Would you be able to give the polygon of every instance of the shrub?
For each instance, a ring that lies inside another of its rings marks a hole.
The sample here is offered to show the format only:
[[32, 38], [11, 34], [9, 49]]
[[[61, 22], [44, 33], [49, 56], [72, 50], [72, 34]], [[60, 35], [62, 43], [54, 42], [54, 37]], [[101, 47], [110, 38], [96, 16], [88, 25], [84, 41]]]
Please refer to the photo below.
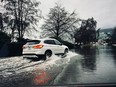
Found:
[[6, 43], [10, 43], [11, 41], [11, 37], [4, 32], [0, 31], [0, 50], [2, 46]]

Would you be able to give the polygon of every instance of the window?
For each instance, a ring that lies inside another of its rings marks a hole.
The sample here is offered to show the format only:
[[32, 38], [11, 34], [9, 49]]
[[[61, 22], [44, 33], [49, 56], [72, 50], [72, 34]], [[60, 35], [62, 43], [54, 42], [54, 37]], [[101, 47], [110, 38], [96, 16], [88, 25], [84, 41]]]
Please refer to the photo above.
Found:
[[55, 41], [53, 40], [45, 40], [44, 43], [48, 44], [52, 44], [56, 45]]
[[28, 41], [27, 44], [27, 45], [31, 45], [38, 44], [42, 41], [39, 40], [30, 40], [32, 41]]
[[62, 43], [57, 40], [55, 40], [56, 45], [62, 45]]

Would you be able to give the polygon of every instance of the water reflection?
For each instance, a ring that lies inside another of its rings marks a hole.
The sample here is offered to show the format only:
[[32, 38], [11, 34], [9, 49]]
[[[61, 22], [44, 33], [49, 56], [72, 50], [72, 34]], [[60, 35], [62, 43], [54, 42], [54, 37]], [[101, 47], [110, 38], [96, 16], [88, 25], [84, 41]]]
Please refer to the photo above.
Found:
[[[108, 65], [110, 65], [116, 66], [116, 51], [116, 47], [112, 46], [100, 46], [98, 51], [101, 53], [97, 54], [99, 58], [103, 57], [104, 57], [104, 59], [102, 62], [108, 61]], [[103, 58], [102, 58], [102, 59], [103, 59]], [[115, 64], [115, 65], [114, 65], [114, 64]]]
[[89, 72], [96, 70], [96, 50], [98, 50], [94, 47], [92, 48], [84, 48], [76, 50], [76, 52], [82, 55], [83, 57], [82, 61], [81, 62], [82, 67], [84, 71], [91, 71]]
[[116, 47], [110, 46], [104, 46], [102, 45], [98, 47], [85, 48], [77, 49], [74, 51], [76, 52], [83, 56], [83, 58], [81, 62], [81, 67], [82, 65], [83, 70], [89, 72], [89, 71], [92, 72], [90, 71], [94, 72], [92, 71], [97, 70], [97, 65], [100, 66], [97, 64], [101, 64], [103, 62], [107, 62], [112, 64], [110, 65], [115, 64], [116, 66]]
[[[109, 83], [111, 84], [116, 83], [116, 64], [115, 57], [116, 59], [115, 49], [110, 47], [111, 46], [103, 46], [102, 44], [102, 46], [86, 48], [81, 49], [77, 49], [74, 51], [81, 55], [81, 56], [75, 56], [74, 59], [71, 59], [69, 65], [63, 70], [63, 74], [62, 72], [56, 80], [55, 78], [54, 84], [96, 84], [94, 83], [99, 84], [107, 84], [105, 83], [109, 84]], [[78, 59], [78, 58], [81, 60], [75, 60]], [[79, 58], [79, 57], [80, 57], [82, 58]]]
[[116, 47], [112, 46], [111, 46], [113, 58], [115, 65], [116, 63]]
[[77, 53], [83, 56], [82, 58], [83, 58], [81, 62], [80, 61], [81, 67], [81, 73], [82, 73], [79, 79], [80, 83], [86, 83], [84, 82], [89, 83], [116, 83], [116, 73], [115, 75], [116, 71], [116, 47], [106, 46], [105, 46], [101, 45], [103, 46], [99, 46], [96, 48], [97, 47], [91, 48], [85, 48], [76, 50]]

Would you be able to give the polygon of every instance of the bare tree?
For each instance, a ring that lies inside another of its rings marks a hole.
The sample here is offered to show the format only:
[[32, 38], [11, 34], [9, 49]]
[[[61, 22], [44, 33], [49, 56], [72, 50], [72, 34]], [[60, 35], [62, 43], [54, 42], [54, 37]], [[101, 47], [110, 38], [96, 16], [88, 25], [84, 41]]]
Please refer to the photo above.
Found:
[[[12, 37], [14, 36], [14, 32], [17, 31], [18, 33], [18, 38], [22, 38], [26, 30], [27, 32], [30, 28], [30, 26], [33, 27], [31, 26], [35, 24], [39, 21], [40, 17], [40, 14], [41, 12], [39, 8], [38, 7], [40, 3], [40, 2], [29, 0], [4, 0], [5, 4], [4, 7], [6, 10], [6, 12], [4, 14], [4, 18], [8, 20], [7, 23], [8, 26], [6, 27], [10, 27], [12, 31]], [[35, 29], [35, 27], [34, 27], [30, 29]]]
[[43, 32], [43, 36], [46, 36], [60, 38], [66, 36], [64, 37], [71, 36], [72, 32], [74, 32], [74, 31], [76, 28], [77, 24], [79, 20], [78, 21], [77, 14], [76, 15], [75, 11], [71, 13], [69, 13], [69, 12], [65, 10], [65, 8], [58, 4], [55, 4], [57, 5], [53, 8], [51, 8], [49, 13], [46, 19], [45, 20], [45, 24], [43, 24], [41, 28], [42, 28]]
[[3, 31], [3, 20], [2, 13], [0, 13], [0, 31]]

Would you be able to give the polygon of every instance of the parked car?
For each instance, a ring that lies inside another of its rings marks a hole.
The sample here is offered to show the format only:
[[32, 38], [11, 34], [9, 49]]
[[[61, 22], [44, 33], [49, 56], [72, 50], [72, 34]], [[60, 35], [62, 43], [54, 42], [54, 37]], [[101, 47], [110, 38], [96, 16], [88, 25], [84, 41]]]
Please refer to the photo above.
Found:
[[23, 55], [36, 55], [38, 58], [41, 54], [42, 55], [44, 56], [44, 60], [45, 60], [50, 57], [54, 54], [58, 55], [56, 54], [66, 55], [68, 52], [69, 48], [61, 43], [57, 40], [52, 38], [46, 38], [46, 39], [32, 40], [27, 41], [27, 42], [23, 47]]

